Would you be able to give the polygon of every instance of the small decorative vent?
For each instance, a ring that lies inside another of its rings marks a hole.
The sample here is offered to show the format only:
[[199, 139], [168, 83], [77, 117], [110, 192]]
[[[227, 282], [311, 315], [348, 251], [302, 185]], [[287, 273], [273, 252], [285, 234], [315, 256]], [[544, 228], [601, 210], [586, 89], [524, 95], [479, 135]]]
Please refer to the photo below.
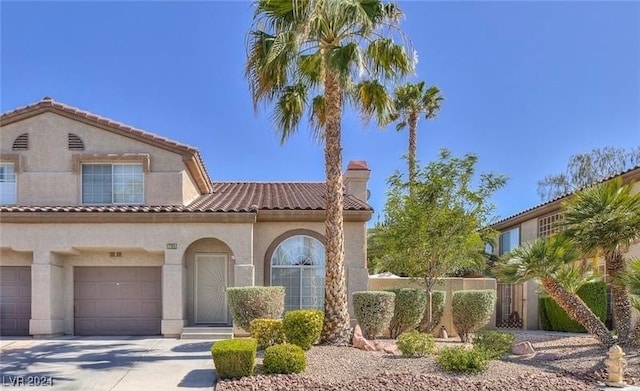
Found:
[[13, 144], [12, 150], [16, 151], [21, 150], [28, 150], [29, 146], [29, 138], [28, 133], [23, 133], [16, 138]]
[[74, 151], [84, 151], [84, 144], [80, 137], [75, 134], [69, 132], [68, 137], [68, 149]]
[[122, 253], [120, 252], [111, 252], [109, 253], [110, 257], [118, 257], [116, 258], [122, 257]]

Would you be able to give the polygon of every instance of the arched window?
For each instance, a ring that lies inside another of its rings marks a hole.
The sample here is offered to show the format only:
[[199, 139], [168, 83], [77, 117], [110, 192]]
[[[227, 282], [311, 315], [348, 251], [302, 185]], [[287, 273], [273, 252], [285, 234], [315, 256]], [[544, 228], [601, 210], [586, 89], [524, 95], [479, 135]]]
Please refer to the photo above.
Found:
[[285, 311], [297, 309], [312, 308], [322, 309], [324, 304], [325, 266], [325, 249], [323, 243], [314, 237], [303, 235], [296, 235], [286, 239], [277, 246], [271, 257], [271, 286], [284, 286], [286, 290], [285, 299]]

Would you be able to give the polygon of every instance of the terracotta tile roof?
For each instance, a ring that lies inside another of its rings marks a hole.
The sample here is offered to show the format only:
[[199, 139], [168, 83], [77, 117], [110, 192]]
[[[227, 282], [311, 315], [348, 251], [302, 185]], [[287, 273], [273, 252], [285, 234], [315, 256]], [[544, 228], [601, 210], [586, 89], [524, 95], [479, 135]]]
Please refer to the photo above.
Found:
[[4, 125], [48, 111], [68, 116], [74, 118], [87, 120], [102, 128], [106, 128], [114, 132], [128, 135], [135, 139], [152, 144], [177, 153], [193, 156], [197, 162], [205, 177], [206, 183], [211, 184], [210, 178], [203, 160], [197, 148], [171, 140], [149, 132], [85, 111], [78, 108], [61, 103], [54, 100], [50, 97], [44, 97], [42, 100], [36, 103], [17, 108], [11, 111], [0, 114], [0, 124]]
[[620, 176], [632, 176], [636, 174], [640, 175], [640, 165], [636, 166], [610, 176], [592, 184], [573, 191], [568, 193], [563, 194], [552, 199], [529, 208], [505, 218], [491, 224], [492, 227], [502, 224], [510, 220], [516, 219], [516, 218], [525, 214], [531, 213], [538, 209], [551, 204], [558, 203], [563, 200], [567, 198], [576, 192], [585, 189], [585, 188], [605, 182]]
[[[285, 182], [220, 182], [213, 184], [214, 193], [201, 196], [187, 206], [108, 205], [52, 206], [0, 206], [0, 213], [24, 212], [119, 213], [237, 213], [255, 212], [259, 210], [325, 210], [325, 183]], [[345, 195], [345, 210], [362, 211], [371, 211], [372, 209], [367, 203], [351, 195]]]
[[[214, 184], [214, 193], [202, 196], [186, 208], [198, 211], [233, 211], [238, 212], [254, 210], [324, 210], [326, 206], [325, 197], [325, 183], [299, 182], [223, 182]], [[367, 203], [351, 195], [344, 195], [344, 210], [373, 210]]]

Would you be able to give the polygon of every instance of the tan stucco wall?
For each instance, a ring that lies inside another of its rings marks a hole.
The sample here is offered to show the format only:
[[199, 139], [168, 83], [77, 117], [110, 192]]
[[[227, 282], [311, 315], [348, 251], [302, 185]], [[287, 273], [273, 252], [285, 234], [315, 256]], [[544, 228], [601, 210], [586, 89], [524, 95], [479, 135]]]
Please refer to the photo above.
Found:
[[[497, 286], [495, 278], [444, 278], [438, 283], [434, 290], [446, 291], [445, 306], [445, 310], [441, 321], [434, 330], [434, 335], [439, 335], [440, 328], [444, 325], [450, 337], [451, 336], [458, 336], [457, 332], [453, 324], [451, 300], [455, 291], [466, 290], [470, 290], [487, 289], [496, 291]], [[402, 288], [407, 287], [422, 288], [418, 283], [409, 278], [377, 278], [369, 277], [368, 291], [379, 291], [394, 288]], [[484, 328], [495, 328], [496, 321], [495, 309], [488, 323]]]
[[[312, 230], [321, 234], [324, 230], [324, 223], [262, 222], [257, 224], [249, 223], [140, 223], [61, 224], [45, 223], [38, 224], [3, 223], [0, 238], [0, 265], [31, 265], [33, 288], [31, 334], [41, 335], [73, 333], [73, 266], [161, 266], [163, 270], [163, 313], [162, 334], [177, 336], [193, 316], [193, 286], [192, 263], [196, 252], [221, 252], [229, 254], [229, 286], [264, 285], [264, 263], [267, 249], [281, 234], [298, 229]], [[347, 279], [350, 298], [352, 291], [367, 290], [367, 274], [365, 264], [365, 223], [345, 222]], [[115, 251], [123, 253], [121, 258], [112, 258], [109, 253]], [[176, 243], [178, 248], [170, 251], [166, 248], [168, 243]]]
[[[81, 184], [79, 172], [73, 165], [73, 156], [83, 155], [126, 154], [148, 154], [150, 158], [150, 172], [145, 174], [145, 203], [159, 205], [177, 205], [189, 203], [197, 196], [198, 191], [192, 179], [185, 173], [186, 168], [181, 155], [122, 136], [52, 113], [44, 113], [21, 121], [2, 126], [0, 134], [0, 152], [20, 155], [21, 166], [17, 168], [18, 205], [76, 205], [81, 203]], [[68, 133], [75, 133], [84, 141], [85, 151], [68, 151]], [[14, 139], [24, 133], [29, 133], [29, 149], [25, 151], [11, 151]], [[105, 162], [110, 162], [106, 157]]]

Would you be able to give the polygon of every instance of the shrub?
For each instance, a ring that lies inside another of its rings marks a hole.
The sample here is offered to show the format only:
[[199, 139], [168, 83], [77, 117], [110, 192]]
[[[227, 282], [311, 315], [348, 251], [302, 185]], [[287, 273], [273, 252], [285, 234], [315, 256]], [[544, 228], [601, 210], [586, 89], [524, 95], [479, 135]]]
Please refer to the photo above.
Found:
[[255, 286], [253, 287], [233, 287], [227, 288], [227, 295], [230, 308], [234, 322], [243, 329], [249, 331], [250, 329], [250, 322], [255, 319], [277, 319], [281, 317], [284, 309], [284, 304], [285, 288], [280, 286], [268, 287]]
[[467, 349], [464, 347], [449, 347], [442, 350], [439, 354], [437, 358], [438, 363], [447, 371], [453, 372], [472, 373], [477, 373], [486, 370], [488, 366], [489, 360], [487, 353], [482, 349]]
[[396, 338], [403, 332], [415, 329], [418, 325], [423, 316], [427, 302], [426, 294], [423, 289], [409, 288], [402, 288], [398, 289], [388, 289], [395, 294], [394, 313], [389, 326], [389, 333], [391, 338]]
[[469, 333], [487, 324], [494, 312], [496, 300], [496, 294], [495, 290], [467, 290], [465, 291], [455, 291], [453, 295], [452, 304], [452, 311], [453, 323], [460, 337], [462, 342], [469, 342]]
[[319, 340], [323, 325], [324, 319], [324, 313], [319, 310], [294, 310], [286, 313], [283, 322], [283, 326], [286, 339], [289, 343], [294, 344], [305, 350], [309, 350], [313, 344]]
[[403, 333], [398, 337], [397, 344], [398, 349], [400, 350], [403, 356], [414, 357], [423, 357], [433, 352], [435, 347], [434, 337], [430, 334], [417, 331], [412, 331]]
[[285, 343], [286, 344], [277, 344], [266, 349], [264, 356], [263, 363], [266, 374], [283, 374], [300, 373], [306, 368], [306, 358], [303, 349], [297, 345]]
[[501, 357], [505, 354], [511, 351], [516, 338], [514, 334], [492, 330], [480, 330], [474, 335], [473, 344], [474, 348], [484, 350], [487, 354], [489, 359], [497, 359]]
[[549, 331], [553, 330], [549, 316], [547, 312], [547, 301], [552, 300], [550, 297], [544, 296], [539, 296], [538, 306], [539, 314], [539, 319], [542, 330]]
[[431, 310], [432, 312], [431, 317], [431, 321], [429, 321], [429, 312], [430, 308], [429, 303], [429, 296], [430, 295], [426, 294], [426, 301], [424, 315], [421, 321], [420, 320], [419, 330], [423, 332], [432, 332], [438, 324], [439, 324], [444, 313], [446, 295], [446, 291], [432, 291], [431, 294], [432, 301]]
[[282, 319], [255, 319], [250, 322], [250, 329], [251, 337], [256, 339], [257, 341], [258, 350], [263, 350], [272, 345], [284, 343], [285, 337]]
[[363, 332], [363, 336], [368, 339], [374, 338], [388, 328], [394, 312], [394, 308], [395, 294], [391, 292], [379, 291], [362, 291], [353, 293], [353, 299], [354, 311], [359, 324]]
[[256, 355], [257, 345], [257, 341], [252, 338], [244, 338], [242, 339], [232, 339], [215, 342], [212, 346], [211, 351], [215, 367], [218, 377], [222, 379], [231, 378], [239, 378], [245, 376], [251, 376], [253, 373]]
[[[602, 282], [594, 282], [583, 285], [576, 293], [600, 320], [606, 321], [606, 308], [607, 304], [606, 293], [606, 283]], [[545, 303], [546, 314], [551, 325], [551, 329], [555, 331], [576, 332], [586, 332], [583, 326], [569, 317], [567, 313], [550, 297]]]

